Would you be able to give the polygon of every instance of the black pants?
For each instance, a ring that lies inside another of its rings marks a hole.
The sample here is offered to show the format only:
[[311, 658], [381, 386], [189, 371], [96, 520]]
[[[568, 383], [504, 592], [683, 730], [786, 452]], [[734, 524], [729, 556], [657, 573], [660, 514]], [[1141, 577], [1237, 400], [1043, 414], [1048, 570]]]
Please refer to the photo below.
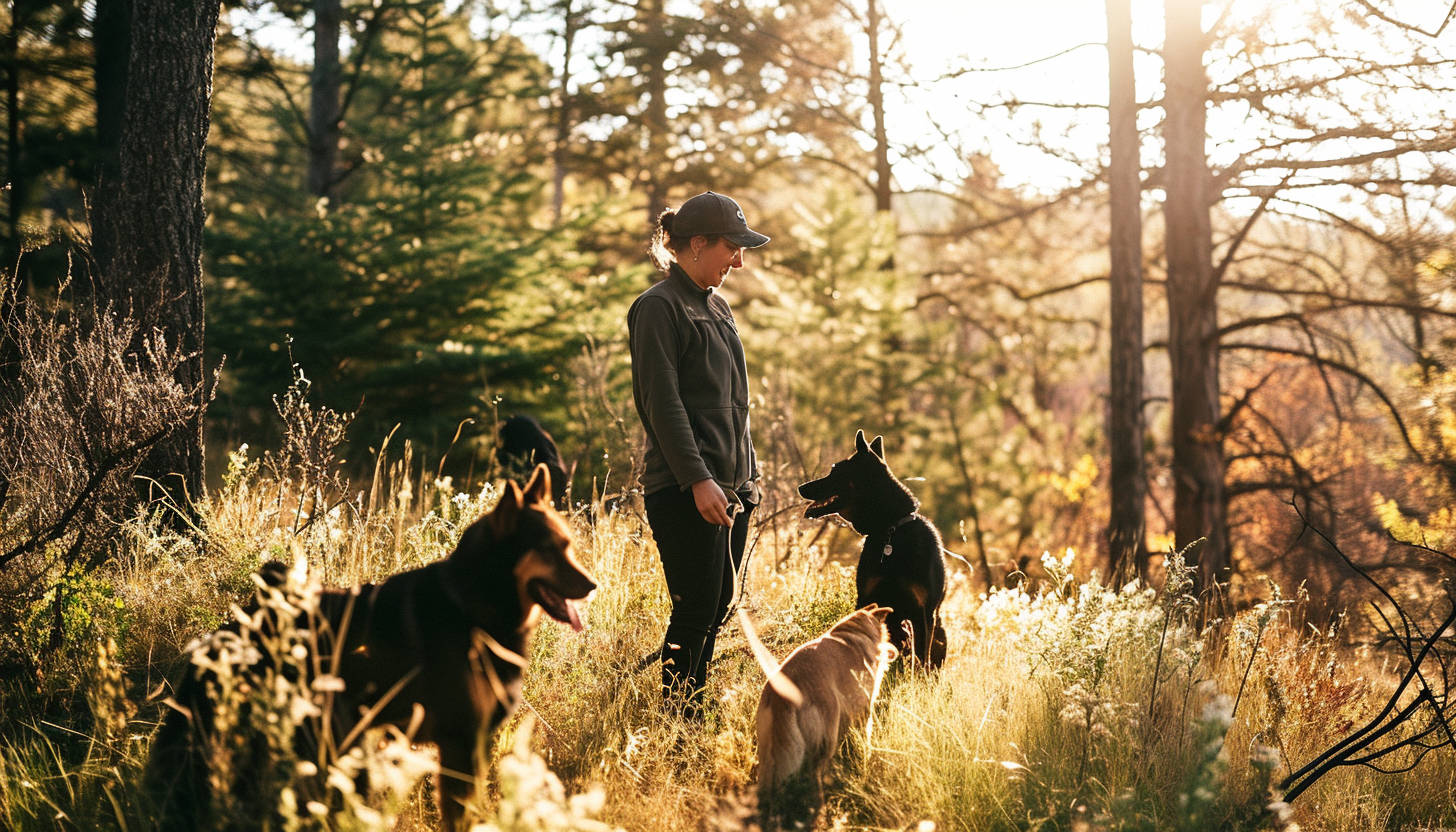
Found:
[[699, 714], [717, 633], [733, 597], [736, 571], [742, 566], [750, 517], [754, 507], [747, 492], [737, 493], [745, 508], [736, 515], [732, 529], [707, 522], [697, 508], [692, 492], [670, 487], [645, 496], [646, 513], [660, 555], [673, 608], [662, 651], [662, 679], [665, 697], [680, 696], [688, 714]]

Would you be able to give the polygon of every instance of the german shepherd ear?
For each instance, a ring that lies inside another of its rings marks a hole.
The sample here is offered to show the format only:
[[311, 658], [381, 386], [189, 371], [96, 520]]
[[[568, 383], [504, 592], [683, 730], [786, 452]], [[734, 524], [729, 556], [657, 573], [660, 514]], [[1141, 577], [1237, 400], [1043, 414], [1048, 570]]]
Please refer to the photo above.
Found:
[[508, 480], [505, 484], [502, 494], [497, 504], [491, 513], [491, 526], [498, 541], [515, 532], [519, 515], [523, 507], [523, 496], [521, 491], [514, 480]]
[[883, 436], [876, 436], [869, 446], [869, 451], [882, 461], [884, 460], [883, 443]]
[[549, 470], [545, 464], [538, 464], [535, 469], [525, 488], [524, 495], [525, 502], [529, 504], [549, 503], [551, 491], [551, 480]]
[[856, 437], [856, 447], [857, 451], [866, 452], [871, 452], [863, 431], [864, 430], [858, 430]]

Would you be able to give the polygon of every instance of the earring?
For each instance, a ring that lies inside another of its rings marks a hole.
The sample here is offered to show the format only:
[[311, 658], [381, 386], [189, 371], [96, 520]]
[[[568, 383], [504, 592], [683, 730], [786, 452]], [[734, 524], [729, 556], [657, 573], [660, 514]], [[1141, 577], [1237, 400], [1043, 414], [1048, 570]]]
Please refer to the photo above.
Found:
[[695, 251], [693, 260], [694, 262], [698, 262], [699, 258], [699, 252]]

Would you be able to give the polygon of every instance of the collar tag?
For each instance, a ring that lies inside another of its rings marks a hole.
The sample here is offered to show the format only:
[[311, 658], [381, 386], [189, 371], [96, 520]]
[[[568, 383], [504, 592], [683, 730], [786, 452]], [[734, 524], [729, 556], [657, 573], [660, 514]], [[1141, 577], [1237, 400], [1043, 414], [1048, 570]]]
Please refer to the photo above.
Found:
[[891, 556], [893, 552], [893, 535], [900, 527], [914, 520], [917, 514], [914, 512], [901, 519], [891, 526], [884, 546], [882, 552], [882, 560], [887, 557]]

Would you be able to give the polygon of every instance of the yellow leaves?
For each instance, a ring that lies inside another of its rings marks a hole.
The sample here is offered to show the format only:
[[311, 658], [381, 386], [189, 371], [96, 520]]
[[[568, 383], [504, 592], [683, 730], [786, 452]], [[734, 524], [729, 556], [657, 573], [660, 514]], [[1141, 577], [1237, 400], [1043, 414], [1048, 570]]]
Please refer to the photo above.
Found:
[[1456, 254], [1451, 249], [1443, 248], [1438, 250], [1415, 268], [1422, 277], [1431, 278], [1437, 278], [1450, 273], [1456, 268]]
[[1442, 448], [1449, 454], [1456, 453], [1456, 412], [1448, 409], [1441, 414], [1438, 430]]
[[1046, 475], [1047, 482], [1060, 493], [1070, 503], [1075, 504], [1081, 502], [1087, 492], [1096, 481], [1099, 471], [1095, 458], [1089, 454], [1084, 454], [1078, 461], [1072, 472], [1065, 476], [1054, 472]]
[[1174, 532], [1169, 531], [1165, 532], [1150, 532], [1148, 535], [1148, 547], [1150, 552], [1163, 552], [1168, 553], [1176, 551], [1176, 541]]
[[1443, 507], [1431, 513], [1423, 523], [1420, 519], [1408, 516], [1401, 510], [1395, 499], [1387, 499], [1377, 492], [1372, 498], [1374, 510], [1382, 525], [1396, 540], [1413, 545], [1424, 546], [1443, 551], [1449, 551], [1456, 540], [1456, 514], [1448, 507]]

